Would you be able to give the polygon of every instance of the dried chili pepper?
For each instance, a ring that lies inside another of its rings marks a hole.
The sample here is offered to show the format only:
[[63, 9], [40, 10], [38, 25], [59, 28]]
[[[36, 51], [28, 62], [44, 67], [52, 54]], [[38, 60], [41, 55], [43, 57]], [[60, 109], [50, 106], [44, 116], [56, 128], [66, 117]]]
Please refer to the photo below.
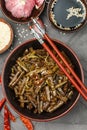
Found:
[[4, 130], [11, 130], [10, 127], [9, 117], [9, 113], [6, 105], [4, 107]]
[[9, 119], [13, 121], [14, 123], [16, 120], [16, 119], [14, 115], [10, 112], [7, 106], [6, 106], [8, 111], [9, 117]]
[[1, 110], [6, 100], [4, 97], [0, 102], [0, 110]]
[[30, 120], [22, 116], [20, 116], [20, 118], [25, 125], [28, 129], [29, 130], [33, 130], [33, 126]]
[[0, 85], [1, 83], [1, 74], [0, 76]]
[[11, 119], [14, 123], [16, 120], [16, 119], [14, 115], [9, 111], [9, 115], [10, 121]]

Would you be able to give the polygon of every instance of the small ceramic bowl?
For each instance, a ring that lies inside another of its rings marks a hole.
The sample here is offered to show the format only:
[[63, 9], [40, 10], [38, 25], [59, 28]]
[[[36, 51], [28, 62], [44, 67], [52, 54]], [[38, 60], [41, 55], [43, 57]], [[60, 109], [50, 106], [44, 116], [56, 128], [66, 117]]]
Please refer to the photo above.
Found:
[[[26, 117], [33, 120], [37, 121], [41, 121], [45, 122], [46, 121], [50, 121], [61, 117], [68, 113], [75, 105], [77, 102], [80, 96], [79, 92], [74, 88], [73, 96], [72, 96], [71, 100], [67, 101], [68, 102], [53, 112], [52, 113], [46, 112], [44, 112], [40, 114], [36, 114], [26, 108], [21, 108], [19, 103], [15, 97], [15, 95], [14, 91], [9, 88], [8, 86], [10, 81], [9, 76], [10, 78], [11, 70], [12, 66], [16, 63], [16, 59], [21, 56], [22, 56], [24, 51], [28, 48], [33, 47], [33, 49], [41, 49], [42, 47], [42, 45], [35, 39], [31, 39], [33, 40], [30, 40], [16, 47], [10, 54], [6, 60], [3, 68], [2, 77], [2, 86], [4, 94], [7, 100], [10, 105], [18, 114]], [[69, 58], [74, 66], [74, 69], [79, 78], [84, 82], [84, 76], [82, 67], [79, 60], [73, 50], [68, 47], [67, 45], [60, 43], [59, 44], [57, 40], [53, 40], [53, 41], [57, 46], [60, 51], [64, 51], [65, 53]]]
[[30, 21], [32, 16], [34, 18], [35, 18], [39, 17], [43, 10], [45, 6], [45, 2], [43, 2], [42, 6], [39, 8], [38, 9], [34, 8], [30, 16], [31, 17], [23, 18], [17, 18], [12, 15], [11, 12], [9, 12], [6, 8], [5, 4], [5, 0], [1, 0], [1, 7], [2, 11], [6, 17], [7, 17], [14, 22], [19, 23], [26, 23]]
[[13, 30], [11, 26], [7, 21], [2, 18], [0, 18], [0, 54], [1, 54], [7, 50], [11, 45], [13, 40]]
[[50, 23], [57, 29], [64, 32], [71, 32], [76, 31], [84, 26], [87, 22], [87, 2], [84, 0], [62, 0], [64, 1], [60, 0], [51, 0], [48, 5], [48, 18]]

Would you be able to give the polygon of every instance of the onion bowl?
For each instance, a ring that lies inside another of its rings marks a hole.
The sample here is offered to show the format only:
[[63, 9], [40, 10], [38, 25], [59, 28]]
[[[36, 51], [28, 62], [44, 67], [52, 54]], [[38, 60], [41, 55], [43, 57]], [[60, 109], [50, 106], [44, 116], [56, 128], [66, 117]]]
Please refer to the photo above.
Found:
[[32, 11], [30, 16], [25, 18], [24, 17], [20, 18], [17, 18], [12, 15], [10, 11], [7, 10], [5, 4], [5, 0], [1, 0], [1, 8], [4, 15], [8, 18], [14, 22], [24, 24], [24, 23], [28, 23], [31, 19], [31, 17], [35, 18], [39, 17], [42, 12], [43, 11], [45, 6], [45, 2], [43, 2], [43, 4], [37, 9], [34, 7]]
[[[46, 121], [50, 121], [56, 119], [65, 115], [74, 107], [78, 100], [80, 96], [79, 92], [74, 88], [73, 93], [73, 95], [71, 99], [69, 100], [62, 106], [53, 112], [52, 113], [46, 112], [44, 112], [40, 114], [36, 114], [34, 113], [30, 110], [24, 107], [25, 108], [21, 108], [19, 103], [15, 97], [15, 94], [13, 90], [12, 90], [8, 87], [10, 80], [11, 69], [14, 64], [15, 64], [18, 57], [22, 56], [24, 51], [28, 48], [33, 47], [34, 50], [43, 48], [40, 44], [36, 39], [32, 39], [28, 41], [27, 41], [24, 43], [16, 47], [9, 55], [6, 60], [3, 68], [2, 77], [2, 86], [4, 94], [9, 104], [13, 109], [13, 110], [17, 112], [18, 114], [30, 119], [37, 121], [41, 121], [45, 122]], [[82, 67], [78, 58], [74, 51], [69, 47], [67, 45], [60, 43], [59, 44], [57, 40], [53, 40], [53, 41], [56, 45], [60, 51], [64, 51], [65, 53], [69, 58], [74, 66], [74, 69], [76, 73], [81, 80], [83, 83], [84, 81], [84, 76]], [[47, 41], [46, 42], [48, 45]]]

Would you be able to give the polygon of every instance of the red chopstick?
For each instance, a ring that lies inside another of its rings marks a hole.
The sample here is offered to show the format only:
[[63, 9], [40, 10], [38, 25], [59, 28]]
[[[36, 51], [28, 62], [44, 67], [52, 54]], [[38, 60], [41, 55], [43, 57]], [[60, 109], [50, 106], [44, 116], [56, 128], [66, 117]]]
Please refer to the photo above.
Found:
[[[58, 49], [54, 44], [50, 38], [49, 38], [47, 34], [44, 34], [44, 37], [49, 43], [60, 57], [70, 71], [75, 79], [73, 79], [61, 64], [56, 57], [52, 52], [49, 47], [48, 47], [46, 43], [43, 43], [42, 45], [54, 60], [58, 65], [61, 69], [66, 75], [71, 82], [79, 92], [84, 98], [86, 100], [87, 100], [87, 96], [86, 93], [87, 95], [87, 90], [85, 86], [78, 77], [75, 73], [73, 69], [71, 68], [70, 67], [67, 62], [62, 55]], [[77, 83], [78, 81], [79, 85]]]
[[[74, 71], [69, 65], [65, 58], [64, 58], [59, 50], [53, 42], [45, 32], [42, 28], [41, 24], [37, 21], [39, 20], [32, 19], [33, 22], [35, 26], [30, 26], [30, 28], [34, 35], [40, 43], [46, 50], [58, 65], [61, 69], [66, 75], [71, 82], [78, 91], [84, 98], [86, 101], [87, 99], [87, 88], [86, 87], [79, 78]], [[55, 51], [61, 59], [66, 66], [70, 71], [73, 77], [73, 79], [71, 76], [61, 64], [54, 54], [52, 52], [45, 42], [44, 42], [43, 38], [45, 38], [48, 42], [50, 45]], [[41, 33], [39, 35], [38, 33], [38, 29]], [[59, 41], [57, 42], [61, 43], [63, 42]], [[36, 26], [37, 29], [35, 29]]]
[[[87, 93], [87, 88], [86, 87], [81, 81], [74, 71], [69, 65], [62, 55], [61, 53], [55, 45], [50, 39], [48, 35], [46, 33], [44, 36], [53, 48], [60, 57], [70, 71], [79, 84], [80, 86], [81, 84], [81, 88]], [[61, 41], [61, 43], [62, 43], [62, 42]]]

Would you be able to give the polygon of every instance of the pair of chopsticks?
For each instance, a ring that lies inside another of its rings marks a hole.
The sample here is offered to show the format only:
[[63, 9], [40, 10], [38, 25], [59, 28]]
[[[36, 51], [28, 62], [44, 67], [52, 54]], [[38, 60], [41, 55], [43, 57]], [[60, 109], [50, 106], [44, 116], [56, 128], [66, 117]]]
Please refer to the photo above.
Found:
[[[79, 78], [74, 71], [69, 65], [65, 58], [63, 57], [60, 51], [49, 37], [42, 28], [38, 21], [36, 19], [32, 19], [32, 20], [34, 24], [34, 26], [31, 26], [29, 27], [31, 31], [34, 35], [36, 39], [37, 39], [46, 50], [57, 64], [68, 78], [74, 86], [83, 97], [86, 101], [87, 99], [87, 88], [86, 87]], [[73, 76], [73, 79], [71, 76], [61, 64], [60, 62], [52, 52], [45, 42], [44, 41], [43, 39], [46, 39], [50, 45], [55, 51], [58, 55], [69, 70]], [[33, 27], [37, 27], [38, 31], [39, 29], [40, 34], [39, 35], [37, 31], [35, 28], [35, 31]], [[61, 42], [59, 41], [59, 43], [63, 43]]]

